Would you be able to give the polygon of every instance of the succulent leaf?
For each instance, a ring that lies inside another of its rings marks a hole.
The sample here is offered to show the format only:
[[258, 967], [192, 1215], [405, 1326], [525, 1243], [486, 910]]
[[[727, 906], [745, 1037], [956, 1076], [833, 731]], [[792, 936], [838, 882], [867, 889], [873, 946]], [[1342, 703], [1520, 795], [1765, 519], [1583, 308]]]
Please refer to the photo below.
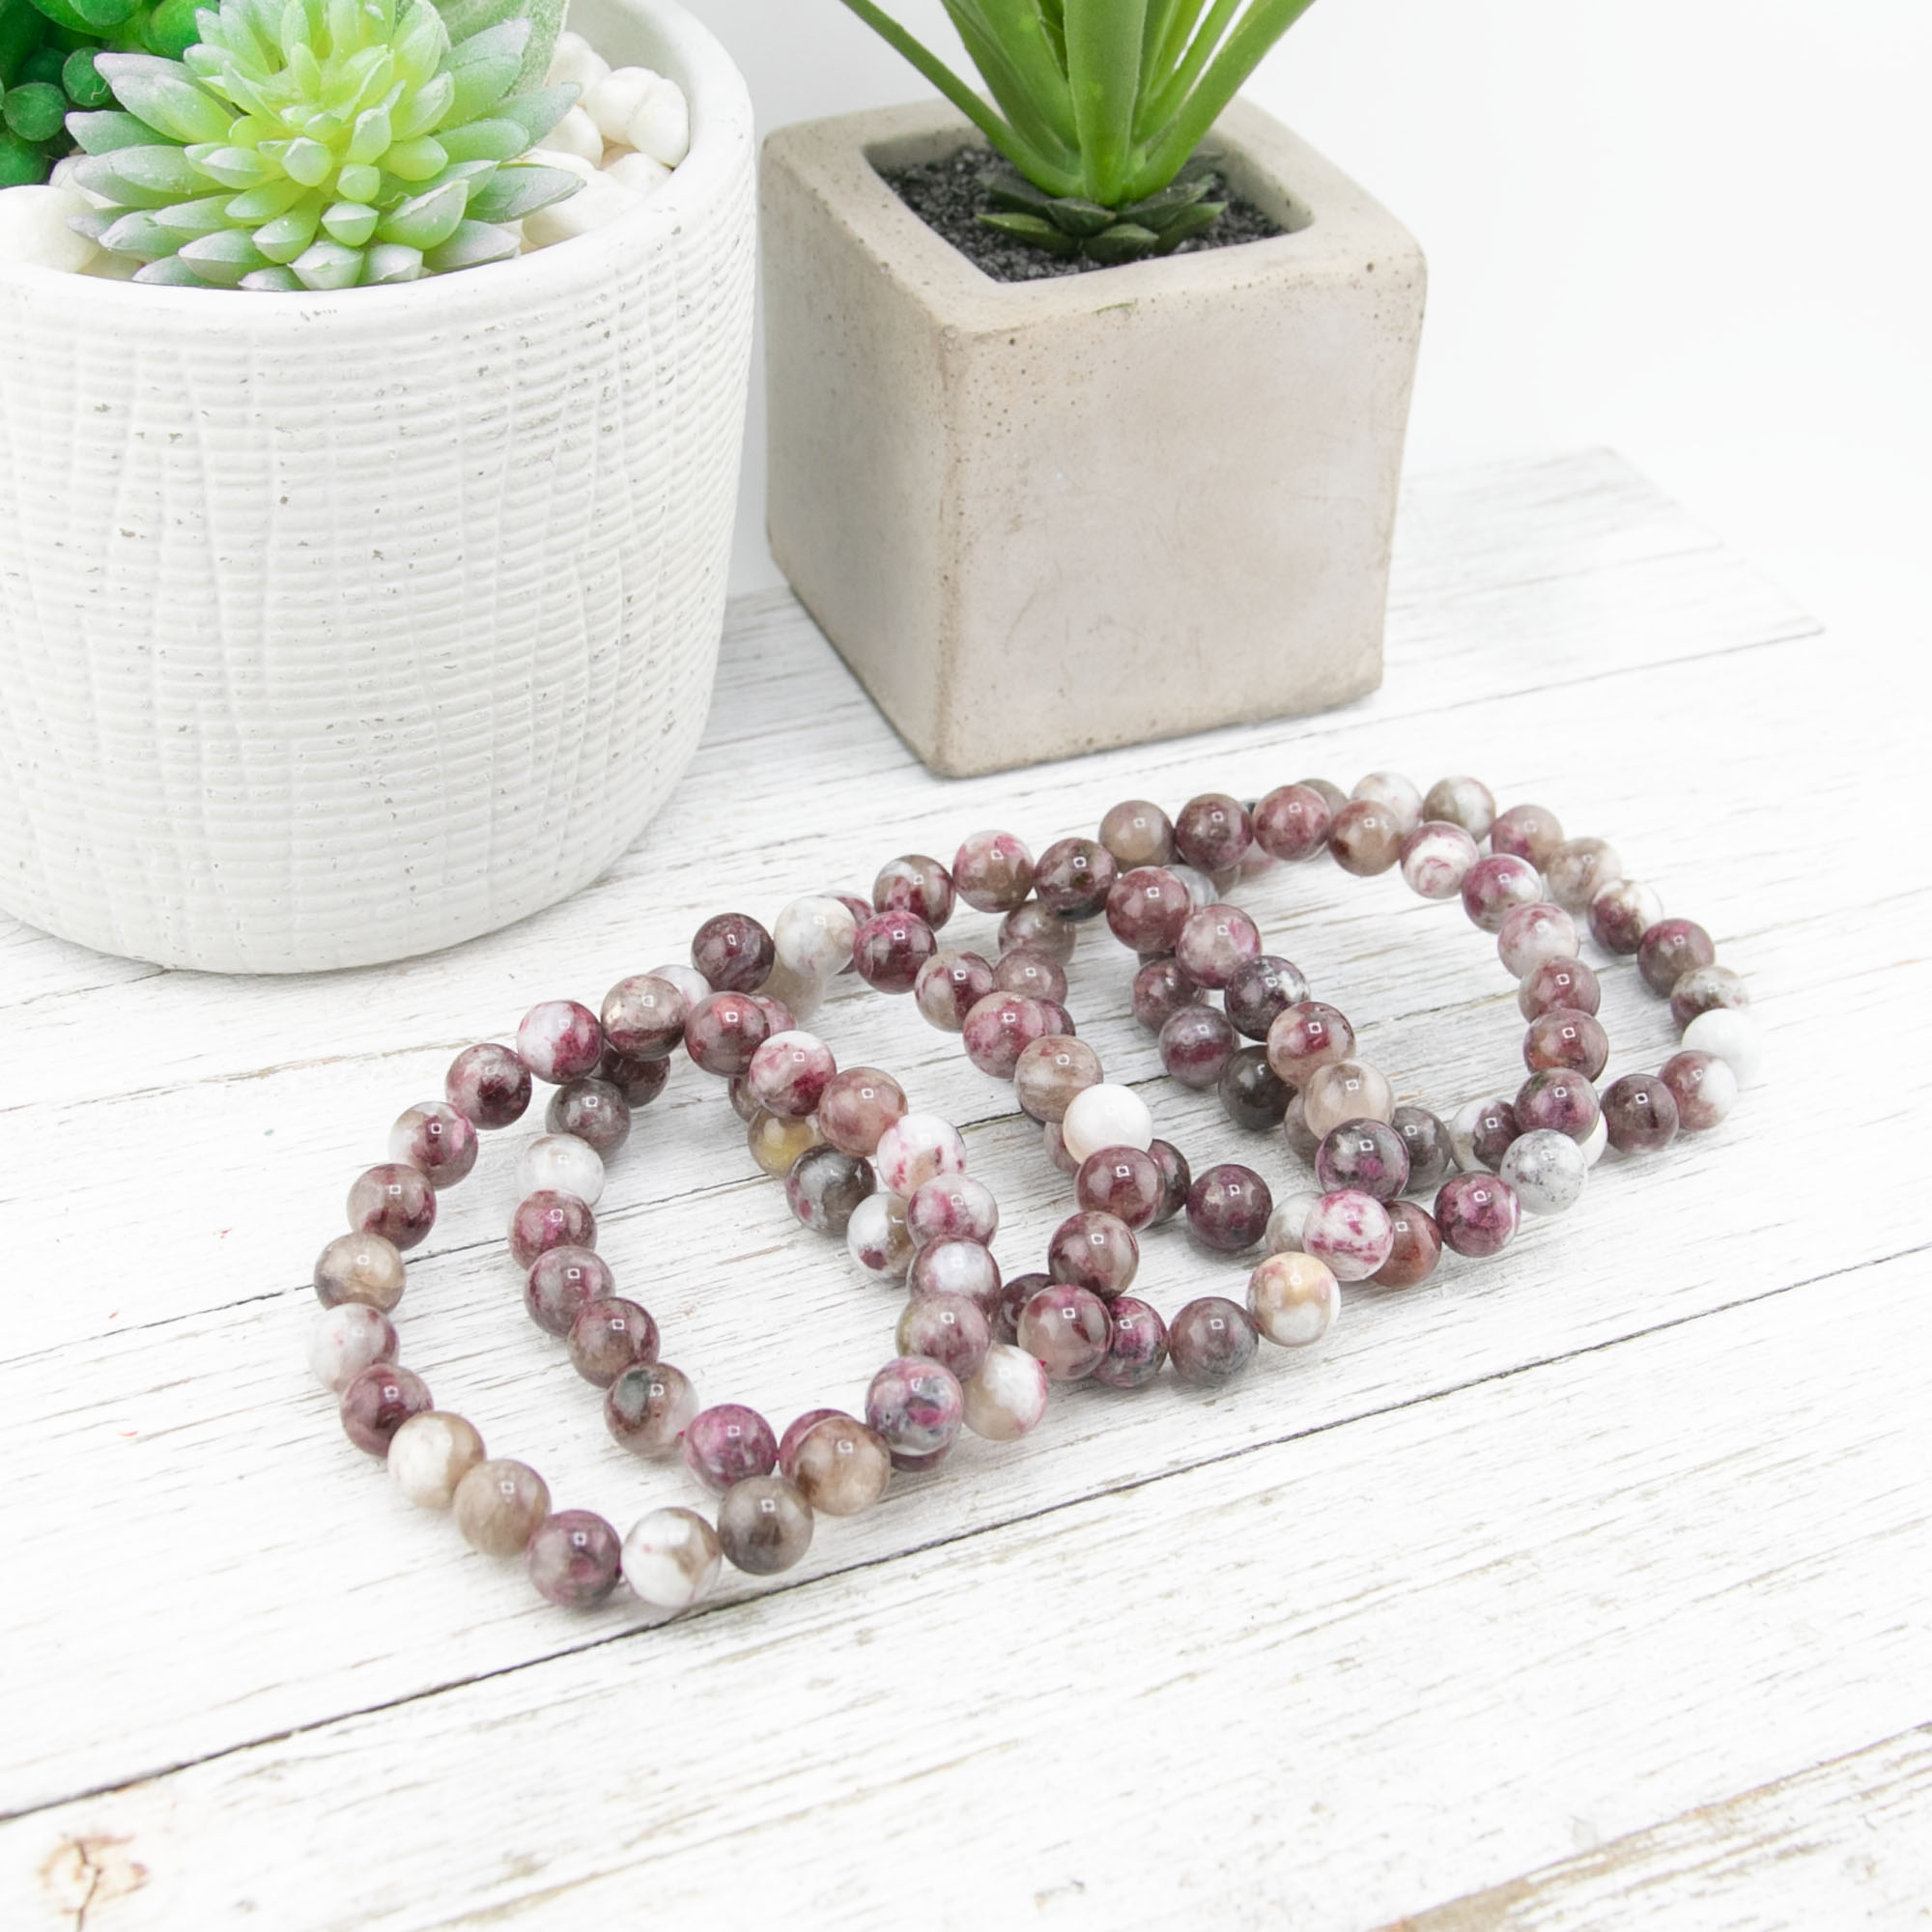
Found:
[[1214, 156], [1196, 156], [1168, 185], [1148, 196], [1114, 209], [1079, 197], [1051, 195], [1014, 170], [999, 166], [980, 176], [994, 210], [979, 214], [980, 223], [1064, 258], [1078, 254], [1105, 267], [1170, 252], [1211, 227], [1228, 204], [1207, 198], [1219, 185]]
[[977, 218], [985, 226], [1056, 255], [1069, 257], [1079, 252], [1080, 244], [1076, 240], [1043, 216], [1026, 213], [1001, 211], [980, 213]]
[[1089, 258], [1109, 266], [1143, 258], [1154, 250], [1160, 238], [1151, 230], [1132, 222], [1118, 222], [1086, 242], [1086, 252]]
[[138, 54], [101, 54], [97, 66], [127, 110], [71, 114], [69, 129], [87, 153], [75, 180], [109, 202], [100, 230], [128, 245], [104, 244], [143, 265], [135, 279], [264, 291], [340, 288], [408, 280], [506, 259], [520, 244], [508, 223], [579, 190], [580, 179], [564, 170], [526, 166], [497, 173], [545, 135], [577, 98], [574, 87], [512, 94], [534, 34], [529, 19], [498, 15], [472, 38], [454, 45], [432, 0], [224, 0], [194, 14], [200, 40], [178, 61]]
[[1157, 254], [1171, 253], [1183, 242], [1208, 231], [1227, 207], [1226, 202], [1207, 202], [1203, 201], [1188, 209], [1161, 231]]

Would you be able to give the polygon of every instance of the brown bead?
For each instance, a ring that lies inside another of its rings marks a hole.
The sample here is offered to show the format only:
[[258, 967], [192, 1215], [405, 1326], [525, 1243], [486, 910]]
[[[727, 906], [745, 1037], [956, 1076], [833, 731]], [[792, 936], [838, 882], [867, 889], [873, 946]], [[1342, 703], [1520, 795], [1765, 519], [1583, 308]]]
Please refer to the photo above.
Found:
[[1387, 1209], [1393, 1241], [1388, 1261], [1369, 1278], [1378, 1285], [1392, 1288], [1408, 1288], [1426, 1280], [1437, 1266], [1443, 1243], [1440, 1230], [1429, 1211], [1415, 1203], [1399, 1200], [1388, 1204]]
[[854, 1516], [874, 1505], [885, 1492], [892, 1471], [890, 1453], [882, 1436], [856, 1418], [838, 1411], [813, 1411], [791, 1426], [781, 1443], [779, 1470], [792, 1481], [814, 1511], [839, 1517]]
[[1386, 871], [1397, 863], [1406, 832], [1396, 810], [1377, 799], [1350, 800], [1333, 817], [1328, 836], [1328, 849], [1342, 869], [1358, 876], [1373, 876]]
[[381, 1236], [400, 1251], [418, 1245], [433, 1229], [437, 1212], [436, 1193], [427, 1178], [412, 1166], [387, 1162], [369, 1169], [353, 1183], [347, 1201], [347, 1215], [351, 1231]]
[[1525, 1033], [1522, 1051], [1525, 1065], [1532, 1072], [1559, 1066], [1580, 1072], [1593, 1081], [1604, 1071], [1609, 1054], [1606, 1031], [1592, 1014], [1577, 1009], [1559, 1008], [1536, 1017]]
[[641, 1305], [621, 1296], [602, 1296], [584, 1303], [571, 1322], [566, 1341], [573, 1365], [584, 1379], [599, 1387], [609, 1387], [623, 1370], [635, 1364], [655, 1362], [660, 1338], [655, 1321]]
[[471, 1547], [488, 1555], [502, 1557], [523, 1555], [534, 1534], [550, 1514], [550, 1492], [540, 1475], [526, 1464], [508, 1459], [495, 1459], [475, 1464], [462, 1479], [455, 1492], [453, 1510], [457, 1527]]
[[385, 1313], [395, 1308], [403, 1295], [406, 1277], [401, 1256], [394, 1244], [378, 1234], [354, 1233], [336, 1237], [324, 1248], [315, 1264], [313, 1282], [318, 1299], [325, 1308], [351, 1302], [368, 1305]]
[[1223, 1296], [1206, 1296], [1189, 1302], [1177, 1313], [1168, 1328], [1169, 1358], [1179, 1380], [1192, 1387], [1217, 1387], [1231, 1380], [1248, 1366], [1256, 1351], [1259, 1337], [1244, 1308]]
[[812, 1508], [796, 1485], [781, 1476], [761, 1475], [739, 1481], [724, 1492], [717, 1511], [717, 1536], [726, 1559], [744, 1573], [762, 1576], [780, 1573], [795, 1565], [809, 1550], [813, 1529]]
[[406, 1420], [434, 1406], [430, 1392], [419, 1377], [394, 1363], [378, 1362], [363, 1370], [351, 1381], [341, 1397], [340, 1415], [345, 1433], [356, 1447], [377, 1458], [385, 1457], [391, 1438]]

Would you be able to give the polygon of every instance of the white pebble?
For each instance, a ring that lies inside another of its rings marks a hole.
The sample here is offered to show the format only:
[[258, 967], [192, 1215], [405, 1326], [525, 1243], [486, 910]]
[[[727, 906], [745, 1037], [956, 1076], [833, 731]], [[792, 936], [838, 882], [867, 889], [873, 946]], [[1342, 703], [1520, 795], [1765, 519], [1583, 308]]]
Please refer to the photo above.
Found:
[[546, 137], [547, 149], [580, 156], [595, 169], [603, 155], [605, 138], [598, 125], [582, 105], [577, 105], [569, 109]]
[[1573, 1207], [1582, 1194], [1588, 1166], [1583, 1149], [1567, 1135], [1550, 1129], [1536, 1129], [1518, 1137], [1505, 1151], [1498, 1165], [1498, 1176], [1514, 1189], [1524, 1211], [1538, 1215], [1561, 1213]]
[[1740, 1086], [1750, 1086], [1760, 1077], [1763, 1061], [1763, 1035], [1755, 1019], [1742, 1009], [1713, 1009], [1695, 1016], [1682, 1034], [1682, 1047], [1713, 1054], [1729, 1065]]
[[545, 1189], [571, 1195], [594, 1208], [603, 1191], [606, 1178], [604, 1163], [594, 1149], [574, 1134], [542, 1135], [528, 1145], [519, 1161], [515, 1177], [522, 1198]]
[[1096, 1151], [1113, 1147], [1130, 1147], [1146, 1151], [1154, 1138], [1152, 1116], [1144, 1101], [1130, 1088], [1104, 1082], [1076, 1094], [1060, 1124], [1065, 1151], [1077, 1162], [1083, 1162]]
[[531, 150], [527, 157], [530, 162], [565, 170], [587, 182], [593, 179], [599, 170], [594, 162], [582, 155], [561, 149], [542, 148]]
[[91, 203], [76, 189], [49, 185], [28, 185], [0, 189], [0, 262], [40, 267], [70, 273], [82, 271], [98, 253], [95, 242], [69, 227], [70, 218], [90, 213]]
[[646, 196], [670, 177], [671, 170], [649, 155], [625, 150], [607, 165], [604, 172], [640, 195]]
[[643, 67], [621, 67], [609, 71], [586, 90], [581, 105], [610, 142], [635, 146], [627, 132], [632, 118], [663, 77]]
[[526, 251], [586, 234], [628, 213], [639, 205], [639, 196], [607, 175], [593, 174], [583, 187], [566, 200], [542, 209], [524, 218], [523, 230]]
[[566, 31], [558, 35], [545, 81], [546, 86], [573, 84], [586, 91], [611, 72], [610, 65], [582, 35]]
[[686, 158], [690, 146], [690, 113], [685, 94], [676, 83], [661, 75], [628, 118], [624, 137], [636, 150], [673, 169]]

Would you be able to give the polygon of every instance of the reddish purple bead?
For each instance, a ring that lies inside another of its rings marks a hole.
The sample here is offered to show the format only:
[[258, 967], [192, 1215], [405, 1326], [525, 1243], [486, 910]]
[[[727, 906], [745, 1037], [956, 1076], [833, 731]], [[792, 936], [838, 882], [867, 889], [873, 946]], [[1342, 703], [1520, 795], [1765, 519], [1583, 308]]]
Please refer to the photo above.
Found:
[[1203, 1092], [1214, 1086], [1239, 1043], [1235, 1027], [1220, 1009], [1205, 1005], [1187, 1005], [1173, 1014], [1161, 1028], [1158, 1041], [1162, 1065], [1169, 1075], [1190, 1088]]
[[1521, 804], [1499, 812], [1492, 822], [1489, 833], [1492, 852], [1520, 858], [1541, 873], [1564, 839], [1562, 828], [1554, 813], [1536, 804]]
[[593, 1073], [606, 1045], [599, 1017], [575, 1000], [544, 1001], [531, 1008], [518, 1026], [517, 1052], [524, 1064], [537, 1079], [555, 1084]]
[[956, 1378], [943, 1365], [923, 1357], [900, 1356], [885, 1364], [870, 1380], [866, 1405], [866, 1423], [885, 1441], [895, 1468], [913, 1472], [933, 1467], [950, 1452], [962, 1427], [964, 1411], [963, 1396]]
[[473, 1170], [480, 1146], [476, 1127], [461, 1110], [445, 1102], [430, 1101], [407, 1108], [391, 1128], [389, 1151], [395, 1161], [416, 1168], [438, 1191], [459, 1182]]
[[1110, 1331], [1106, 1353], [1091, 1374], [1091, 1379], [1115, 1390], [1134, 1390], [1153, 1381], [1168, 1357], [1167, 1325], [1152, 1306], [1132, 1296], [1122, 1295], [1109, 1304]]
[[1217, 1094], [1225, 1114], [1237, 1125], [1248, 1131], [1265, 1131], [1282, 1124], [1296, 1092], [1270, 1067], [1264, 1046], [1255, 1044], [1239, 1048], [1229, 1057], [1216, 1083]]
[[842, 1236], [858, 1204], [876, 1190], [876, 1178], [868, 1160], [823, 1144], [807, 1149], [793, 1163], [784, 1183], [787, 1205], [803, 1226], [829, 1236]]
[[738, 1481], [769, 1474], [777, 1464], [779, 1444], [769, 1423], [757, 1412], [743, 1405], [724, 1404], [702, 1410], [685, 1427], [680, 1453], [686, 1468], [711, 1492], [721, 1494]]
[[1032, 1272], [1008, 1280], [1003, 1284], [997, 1304], [990, 1317], [993, 1340], [1012, 1345], [1016, 1343], [1019, 1313], [1035, 1293], [1053, 1285], [1044, 1272]]
[[1544, 1013], [1563, 1009], [1595, 1014], [1601, 1004], [1601, 986], [1595, 971], [1577, 957], [1558, 957], [1542, 961], [1525, 975], [1520, 983], [1518, 999], [1520, 1011], [1526, 1020], [1535, 1020]]
[[1372, 1120], [1357, 1120], [1336, 1126], [1321, 1143], [1314, 1162], [1318, 1180], [1323, 1192], [1345, 1189], [1357, 1190], [1383, 1204], [1390, 1203], [1409, 1186], [1410, 1171], [1405, 1138], [1395, 1126]]
[[1159, 1226], [1185, 1209], [1192, 1184], [1192, 1175], [1188, 1161], [1172, 1143], [1156, 1138], [1147, 1150], [1162, 1171], [1163, 1195], [1160, 1207], [1150, 1225]]
[[621, 1541], [613, 1527], [603, 1518], [584, 1509], [553, 1513], [537, 1527], [526, 1550], [526, 1564], [532, 1585], [545, 1600], [566, 1608], [587, 1608], [606, 1599], [617, 1581], [620, 1565]]
[[405, 1421], [433, 1407], [430, 1392], [419, 1377], [395, 1363], [378, 1362], [362, 1370], [349, 1384], [341, 1397], [340, 1415], [345, 1434], [356, 1447], [377, 1458], [386, 1457], [390, 1441]]
[[1311, 859], [1325, 850], [1334, 810], [1321, 792], [1303, 782], [1277, 787], [1259, 802], [1252, 815], [1254, 840], [1273, 858], [1292, 863]]
[[1115, 937], [1137, 953], [1150, 957], [1171, 952], [1193, 907], [1184, 882], [1166, 867], [1141, 867], [1120, 874], [1110, 891], [1106, 908], [1106, 921]]
[[938, 952], [920, 968], [914, 987], [916, 1003], [926, 1021], [947, 1031], [959, 1032], [972, 1007], [995, 989], [993, 967], [978, 953]]
[[1257, 1350], [1258, 1337], [1244, 1308], [1222, 1296], [1207, 1296], [1190, 1301], [1176, 1314], [1168, 1328], [1168, 1350], [1177, 1378], [1190, 1387], [1219, 1387], [1232, 1379], [1246, 1368]]
[[1253, 1170], [1236, 1163], [1223, 1163], [1209, 1168], [1194, 1179], [1185, 1201], [1190, 1233], [1205, 1245], [1221, 1252], [1239, 1253], [1262, 1239], [1274, 1203], [1265, 1181]]
[[916, 985], [920, 971], [939, 949], [932, 927], [921, 917], [908, 911], [893, 910], [875, 914], [861, 923], [854, 938], [854, 960], [860, 974], [874, 989], [891, 994], [910, 993]]
[[1161, 1168], [1151, 1153], [1126, 1146], [1099, 1150], [1082, 1164], [1076, 1178], [1076, 1197], [1082, 1209], [1112, 1216], [1132, 1230], [1151, 1225], [1164, 1201], [1165, 1183]]
[[1712, 965], [1716, 960], [1716, 947], [1707, 931], [1693, 921], [1670, 918], [1654, 923], [1640, 937], [1636, 954], [1639, 971], [1648, 986], [1656, 993], [1667, 996], [1684, 974], [1697, 967]]
[[573, 1365], [582, 1378], [597, 1387], [609, 1388], [627, 1368], [657, 1363], [660, 1342], [658, 1325], [647, 1310], [628, 1298], [611, 1294], [585, 1302], [573, 1320], [565, 1339]]
[[935, 930], [945, 925], [952, 914], [955, 895], [951, 875], [938, 860], [923, 854], [906, 854], [888, 862], [875, 878], [872, 895], [873, 908], [880, 912], [895, 911], [910, 912]]
[[959, 847], [951, 869], [956, 893], [979, 911], [1009, 912], [1022, 904], [1031, 895], [1036, 868], [1028, 847], [1014, 836], [1000, 832], [983, 832], [971, 835]]
[[428, 1179], [413, 1166], [388, 1162], [369, 1169], [352, 1184], [347, 1201], [348, 1225], [353, 1231], [382, 1236], [401, 1251], [418, 1245], [434, 1228], [437, 1212], [436, 1193]]
[[992, 1342], [991, 1323], [981, 1304], [965, 1294], [952, 1293], [915, 1295], [901, 1314], [895, 1341], [904, 1355], [937, 1361], [959, 1381], [966, 1380], [981, 1368]]
[[1581, 1073], [1592, 1081], [1603, 1072], [1608, 1059], [1608, 1039], [1605, 1029], [1594, 1016], [1579, 1009], [1558, 1008], [1535, 1018], [1525, 1033], [1522, 1051], [1525, 1065], [1531, 1072], [1560, 1067]]
[[1131, 1007], [1134, 1017], [1144, 1027], [1157, 1034], [1174, 1014], [1199, 1002], [1202, 992], [1174, 956], [1167, 956], [1147, 962], [1138, 969], [1132, 981]]
[[723, 990], [698, 1001], [687, 1016], [684, 1032], [685, 1046], [693, 1062], [702, 1069], [720, 1077], [734, 1078], [747, 1071], [755, 1053], [772, 1032], [770, 1020], [762, 1007], [750, 994]]
[[594, 1247], [597, 1223], [589, 1206], [577, 1197], [550, 1190], [539, 1190], [523, 1200], [513, 1213], [509, 1233], [509, 1245], [514, 1260], [527, 1270], [541, 1255], [560, 1247]]
[[993, 972], [994, 989], [1023, 995], [1057, 1004], [1064, 1002], [1067, 989], [1066, 975], [1058, 962], [1030, 947], [1020, 947], [1003, 953]]
[[[907, 1272], [907, 1287], [910, 1294], [954, 1293], [966, 1296], [985, 1311], [997, 1311], [1002, 1290], [1002, 1276], [998, 1264], [986, 1243], [972, 1239], [954, 1238], [929, 1241], [916, 1250]], [[904, 1352], [922, 1352], [909, 1347]]]
[[1274, 1018], [1287, 1008], [1308, 1000], [1307, 981], [1293, 962], [1277, 955], [1261, 954], [1240, 962], [1229, 977], [1223, 991], [1223, 1009], [1236, 1030], [1251, 1040], [1265, 1041]]
[[560, 1337], [567, 1335], [578, 1314], [590, 1301], [615, 1294], [615, 1281], [610, 1267], [595, 1252], [587, 1248], [565, 1246], [552, 1249], [538, 1257], [527, 1271], [525, 1303], [532, 1321], [547, 1333]]
[[609, 1157], [622, 1146], [632, 1129], [631, 1108], [617, 1087], [602, 1078], [577, 1079], [555, 1089], [546, 1112], [546, 1125], [553, 1134], [568, 1134], [586, 1142], [600, 1156]]
[[1729, 969], [1714, 964], [1691, 968], [1674, 983], [1670, 995], [1670, 1010], [1675, 1023], [1681, 1030], [1701, 1013], [1719, 1008], [1731, 1009], [1749, 1006], [1749, 990], [1742, 977]]
[[1653, 1151], [1669, 1145], [1680, 1128], [1679, 1107], [1669, 1087], [1657, 1073], [1633, 1073], [1613, 1082], [1601, 1098], [1608, 1145], [1623, 1154]]
[[1602, 1109], [1594, 1087], [1585, 1075], [1561, 1067], [1533, 1073], [1522, 1085], [1512, 1103], [1519, 1135], [1541, 1129], [1553, 1129], [1580, 1143], [1587, 1139], [1596, 1124]]
[[1035, 1040], [1049, 1036], [1053, 1023], [1044, 1004], [1027, 995], [996, 992], [978, 1002], [968, 1014], [962, 1032], [962, 1043], [971, 1065], [996, 1078], [1010, 1079], [1023, 1050]]
[[1499, 932], [1509, 914], [1519, 906], [1536, 903], [1542, 899], [1542, 881], [1535, 867], [1523, 859], [1507, 854], [1495, 854], [1478, 861], [1463, 879], [1462, 899], [1467, 917], [1481, 929], [1493, 934]]
[[1507, 1099], [1498, 1097], [1485, 1103], [1477, 1118], [1471, 1136], [1471, 1149], [1476, 1159], [1487, 1169], [1493, 1170], [1508, 1148], [1524, 1128], [1519, 1124], [1513, 1104]]
[[1226, 794], [1208, 793], [1190, 800], [1176, 817], [1174, 835], [1178, 854], [1183, 862], [1210, 874], [1223, 871], [1241, 862], [1254, 838], [1253, 821], [1245, 805]]
[[677, 985], [656, 975], [643, 973], [621, 980], [607, 993], [601, 1011], [601, 1025], [610, 1047], [627, 1059], [647, 1062], [665, 1059], [681, 1041], [691, 1004]]
[[1036, 867], [1034, 890], [1038, 901], [1052, 913], [1065, 920], [1085, 921], [1102, 913], [1119, 869], [1115, 857], [1102, 843], [1077, 837], [1059, 839], [1041, 854]]
[[1521, 1214], [1516, 1193], [1508, 1184], [1493, 1174], [1453, 1176], [1436, 1193], [1433, 1215], [1443, 1242], [1464, 1257], [1483, 1258], [1495, 1254], [1508, 1244], [1518, 1231]]
[[691, 962], [715, 992], [755, 992], [770, 974], [776, 958], [775, 942], [762, 923], [742, 913], [729, 912], [714, 916], [699, 926], [691, 943]]
[[614, 1087], [633, 1113], [653, 1101], [668, 1084], [670, 1064], [668, 1059], [634, 1059], [608, 1047], [599, 1065], [597, 1077]]
[[511, 1048], [493, 1041], [468, 1047], [452, 1062], [445, 1078], [445, 1094], [450, 1103], [478, 1128], [498, 1128], [514, 1123], [527, 1108], [533, 1090], [532, 1074]]
[[1015, 1325], [1015, 1343], [1040, 1361], [1052, 1381], [1079, 1380], [1092, 1374], [1105, 1357], [1112, 1328], [1105, 1302], [1090, 1290], [1071, 1284], [1051, 1284], [1033, 1293], [1019, 1308]]
[[1131, 1284], [1138, 1267], [1139, 1248], [1133, 1233], [1123, 1220], [1108, 1212], [1083, 1209], [1064, 1219], [1049, 1239], [1046, 1269], [1052, 1281], [1087, 1289], [1106, 1300], [1125, 1291]]
[[1224, 988], [1241, 966], [1261, 957], [1261, 934], [1253, 920], [1237, 907], [1215, 902], [1190, 914], [1183, 923], [1176, 944], [1176, 955], [1186, 972], [1200, 984], [1217, 991]]

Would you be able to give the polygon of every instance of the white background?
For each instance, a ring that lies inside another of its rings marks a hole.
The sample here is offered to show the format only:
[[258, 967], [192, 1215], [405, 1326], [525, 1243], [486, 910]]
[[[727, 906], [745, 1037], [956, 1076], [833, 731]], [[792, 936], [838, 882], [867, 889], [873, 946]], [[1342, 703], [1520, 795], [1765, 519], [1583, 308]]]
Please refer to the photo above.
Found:
[[[1614, 444], [1834, 627], [1906, 668], [1928, 628], [1923, 529], [1932, 512], [1923, 453], [1932, 443], [1926, 201], [1932, 189], [1926, 89], [1932, 71], [1932, 10], [1908, 1], [1630, 0], [1618, 7], [1540, 0], [1321, 0], [1277, 47], [1246, 90], [1353, 174], [1415, 231], [1430, 257], [1433, 283], [1408, 447], [1411, 472], [1555, 448]], [[924, 82], [835, 0], [689, 0], [748, 73], [761, 127], [923, 95]], [[741, 590], [779, 582], [762, 541], [762, 407], [755, 394], [733, 579]], [[891, 0], [907, 25], [961, 62], [937, 0]]]

